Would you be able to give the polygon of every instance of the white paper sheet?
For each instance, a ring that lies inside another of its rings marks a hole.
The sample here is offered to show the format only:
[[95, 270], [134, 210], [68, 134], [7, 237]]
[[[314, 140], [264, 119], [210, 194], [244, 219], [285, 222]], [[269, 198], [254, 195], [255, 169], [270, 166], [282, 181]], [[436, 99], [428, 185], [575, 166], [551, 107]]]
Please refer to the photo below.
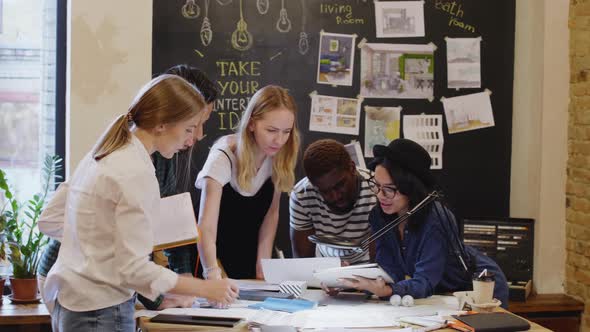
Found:
[[195, 244], [198, 236], [197, 224], [191, 199], [190, 193], [184, 193], [163, 198], [160, 202], [160, 216], [152, 225], [154, 237], [154, 246], [158, 246], [172, 243], [180, 241], [190, 240], [194, 239]]
[[452, 89], [469, 88], [481, 88], [481, 78], [480, 47], [481, 38], [449, 38], [445, 38], [447, 45], [447, 73], [448, 88]]
[[359, 142], [358, 141], [354, 141], [350, 143], [345, 145], [345, 147], [347, 151], [351, 157], [356, 166], [363, 169], [367, 169], [367, 168], [361, 147]]
[[375, 1], [375, 12], [376, 34], [377, 38], [416, 37], [425, 37], [424, 7], [424, 1]]
[[279, 291], [279, 287], [277, 284], [273, 284], [265, 282], [258, 280], [236, 280], [236, 284], [237, 283], [240, 290], [250, 290], [273, 291]]
[[308, 286], [315, 287], [320, 287], [320, 283], [313, 275], [314, 271], [334, 267], [339, 267], [341, 264], [340, 258], [336, 257], [314, 257], [312, 258], [271, 259], [262, 259], [261, 261], [262, 267], [266, 282], [275, 284], [279, 284], [280, 282], [289, 280], [298, 281], [306, 281]]
[[489, 91], [486, 91], [478, 93], [454, 97], [442, 99], [448, 128], [450, 134], [490, 127], [495, 126]]
[[392, 279], [381, 267], [374, 263], [371, 264], [355, 265], [343, 267], [339, 267], [320, 270], [314, 273], [314, 277], [321, 281], [325, 285], [328, 287], [345, 287], [338, 279], [343, 278], [352, 278], [359, 276], [371, 279], [375, 279], [381, 277], [388, 283], [394, 283]]

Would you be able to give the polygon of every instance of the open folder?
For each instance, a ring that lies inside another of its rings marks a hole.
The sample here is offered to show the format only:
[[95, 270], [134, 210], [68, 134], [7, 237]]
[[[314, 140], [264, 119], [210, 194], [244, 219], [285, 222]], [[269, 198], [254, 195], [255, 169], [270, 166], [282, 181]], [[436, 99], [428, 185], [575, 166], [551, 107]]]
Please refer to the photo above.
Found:
[[354, 265], [342, 267], [330, 268], [317, 271], [314, 273], [314, 277], [320, 280], [326, 287], [341, 287], [343, 286], [339, 279], [344, 278], [353, 278], [358, 276], [372, 279], [376, 279], [381, 276], [387, 283], [394, 283], [393, 279], [376, 263], [366, 264]]
[[176, 247], [184, 245], [196, 243], [198, 236], [198, 229], [190, 194], [189, 192], [166, 197], [161, 199], [160, 204], [160, 212], [158, 217], [152, 226], [154, 237], [154, 251]]

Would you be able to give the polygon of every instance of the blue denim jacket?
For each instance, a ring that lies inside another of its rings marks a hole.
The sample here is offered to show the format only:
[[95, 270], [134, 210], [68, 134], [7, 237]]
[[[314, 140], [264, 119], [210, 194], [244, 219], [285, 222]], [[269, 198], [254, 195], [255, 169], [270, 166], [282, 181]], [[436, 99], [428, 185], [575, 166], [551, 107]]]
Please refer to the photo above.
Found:
[[[391, 285], [394, 293], [403, 296], [408, 294], [415, 298], [424, 298], [437, 293], [444, 293], [472, 289], [471, 274], [465, 272], [450, 244], [452, 240], [445, 230], [452, 231], [458, 239], [458, 232], [454, 216], [451, 212], [437, 202], [429, 208], [420, 224], [410, 228], [409, 224], [417, 221], [410, 219], [405, 227], [403, 240], [396, 234], [397, 228], [391, 230], [376, 241], [376, 262], [396, 281]], [[475, 265], [475, 273], [485, 269], [495, 274], [494, 297], [502, 301], [502, 306], [507, 309], [508, 301], [508, 286], [505, 276], [497, 264], [490, 258], [471, 247], [465, 245], [465, 251]], [[381, 229], [393, 216], [388, 216], [383, 213], [380, 207], [376, 206], [371, 212], [369, 218], [373, 233]], [[439, 215], [445, 220], [444, 208], [451, 220], [443, 224], [444, 220], [439, 220]]]

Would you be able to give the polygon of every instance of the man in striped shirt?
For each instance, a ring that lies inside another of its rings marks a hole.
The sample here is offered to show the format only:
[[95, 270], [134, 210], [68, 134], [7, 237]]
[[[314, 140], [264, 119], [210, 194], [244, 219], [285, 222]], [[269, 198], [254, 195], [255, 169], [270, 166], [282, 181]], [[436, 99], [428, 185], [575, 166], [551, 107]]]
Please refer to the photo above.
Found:
[[290, 234], [293, 253], [294, 257], [339, 257], [348, 264], [355, 264], [366, 263], [370, 261], [370, 256], [368, 250], [360, 255], [349, 249], [338, 249], [318, 244], [317, 246], [308, 240], [308, 236], [313, 235], [324, 236], [329, 235], [344, 240], [358, 240], [367, 237], [370, 232], [368, 217], [370, 211], [376, 203], [376, 197], [369, 188], [368, 180], [371, 176], [369, 171], [357, 168], [343, 145], [339, 142], [329, 139], [313, 142], [306, 150], [303, 157], [303, 164], [306, 176], [296, 184], [290, 195]]

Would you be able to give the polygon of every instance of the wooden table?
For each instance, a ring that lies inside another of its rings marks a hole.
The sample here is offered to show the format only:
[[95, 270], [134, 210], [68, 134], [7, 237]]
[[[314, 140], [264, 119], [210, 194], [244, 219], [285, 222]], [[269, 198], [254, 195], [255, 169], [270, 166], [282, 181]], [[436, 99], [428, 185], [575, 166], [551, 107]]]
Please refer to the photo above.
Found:
[[17, 331], [21, 332], [30, 331], [51, 331], [51, 318], [44, 304], [43, 303], [29, 304], [14, 304], [9, 300], [8, 296], [4, 296], [2, 302], [0, 305], [0, 330], [7, 332]]
[[554, 331], [578, 331], [581, 323], [581, 315], [584, 310], [584, 303], [564, 294], [534, 294], [529, 296], [525, 302], [509, 301], [509, 311], [548, 328]]
[[[225, 328], [205, 326], [171, 324], [151, 323], [148, 317], [140, 317], [138, 320], [138, 326], [141, 330], [141, 332], [184, 332], [203, 331], [226, 332], [238, 332], [249, 331], [245, 323], [235, 328]], [[536, 323], [529, 321], [531, 325], [530, 332], [549, 332], [550, 330]], [[447, 331], [457, 332], [456, 330], [447, 328], [438, 330], [442, 332]], [[395, 331], [395, 328], [383, 328], [384, 331]], [[499, 311], [503, 311], [503, 309], [499, 309]]]

